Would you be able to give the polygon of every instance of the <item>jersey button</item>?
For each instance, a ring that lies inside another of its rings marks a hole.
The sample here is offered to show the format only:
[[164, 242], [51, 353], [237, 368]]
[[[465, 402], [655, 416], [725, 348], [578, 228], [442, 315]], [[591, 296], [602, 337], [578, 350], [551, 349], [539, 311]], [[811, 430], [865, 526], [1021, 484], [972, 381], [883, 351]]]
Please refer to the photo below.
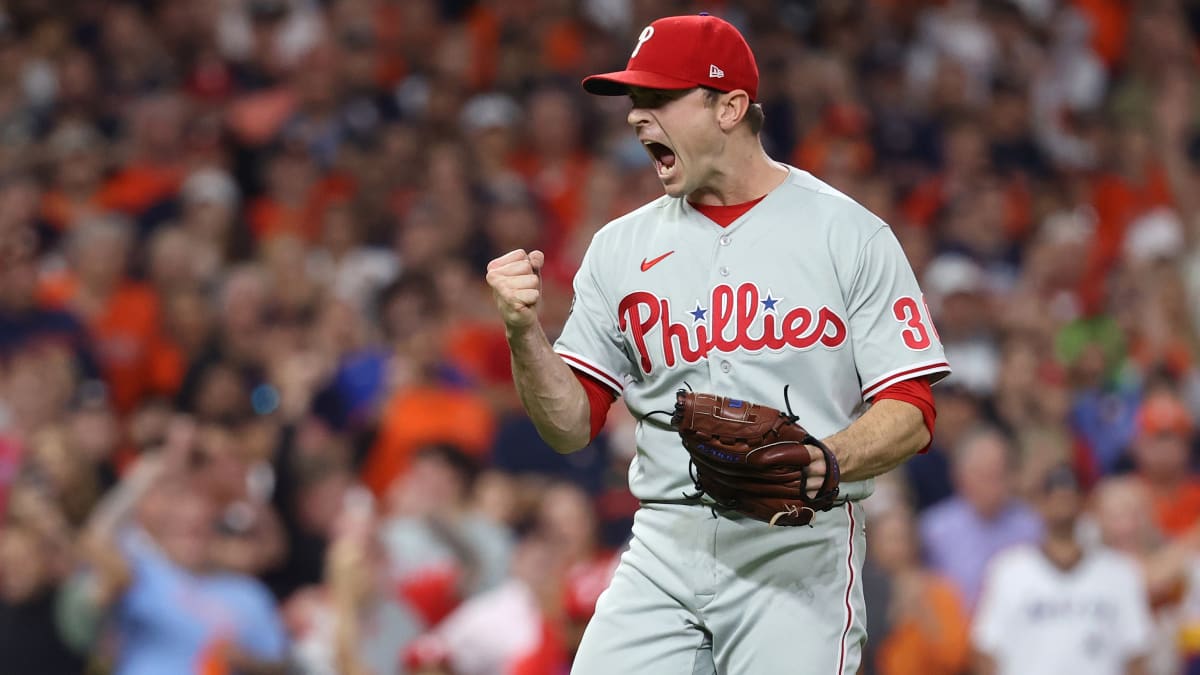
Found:
[[729, 373], [732, 369], [730, 362], [726, 361], [722, 361], [720, 365], [720, 369], [721, 369], [723, 373]]
[[720, 276], [729, 276], [730, 271], [728, 267], [727, 266], [723, 266], [718, 269]]
[[728, 246], [731, 240], [728, 235], [724, 235], [720, 237], [719, 242], [721, 246]]

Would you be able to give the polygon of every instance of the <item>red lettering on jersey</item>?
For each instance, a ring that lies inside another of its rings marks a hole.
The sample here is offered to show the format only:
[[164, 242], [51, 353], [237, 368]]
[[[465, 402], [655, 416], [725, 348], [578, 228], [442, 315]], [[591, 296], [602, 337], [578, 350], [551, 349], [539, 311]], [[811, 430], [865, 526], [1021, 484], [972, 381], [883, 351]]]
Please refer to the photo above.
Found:
[[[674, 366], [674, 350], [677, 343], [683, 361], [690, 363], [698, 362], [707, 353], [709, 346], [706, 341], [704, 326], [699, 326], [697, 331], [697, 346], [693, 348], [691, 342], [691, 333], [686, 325], [682, 323], [675, 323], [667, 321], [668, 312], [664, 310], [663, 317], [666, 347], [664, 354], [664, 361], [668, 368]], [[667, 301], [663, 300], [665, 306]]]
[[726, 336], [726, 329], [734, 315], [735, 306], [732, 288], [725, 284], [721, 284], [713, 290], [711, 296], [711, 311], [713, 323], [712, 332], [712, 347], [721, 352], [734, 352], [738, 345], [736, 338], [731, 341]]
[[[826, 347], [834, 348], [843, 344], [846, 338], [846, 326], [836, 314], [832, 310], [824, 306], [819, 309], [820, 325], [821, 325], [820, 340]], [[832, 328], [834, 332], [832, 335], [827, 334], [827, 330]]]
[[[619, 329], [628, 332], [639, 355], [640, 366], [645, 373], [651, 372], [653, 364], [646, 341], [657, 328], [665, 367], [674, 367], [677, 362], [695, 363], [706, 357], [710, 351], [729, 353], [740, 351], [755, 353], [764, 350], [779, 351], [787, 347], [800, 350], [810, 349], [818, 344], [830, 349], [838, 348], [846, 342], [848, 333], [845, 321], [826, 305], [815, 310], [802, 306], [793, 308], [785, 314], [775, 307], [778, 301], [769, 297], [763, 300], [755, 283], [744, 283], [735, 289], [725, 283], [711, 290], [708, 309], [698, 307], [692, 321], [672, 321], [670, 301], [647, 291], [637, 291], [626, 296], [618, 306]], [[753, 328], [761, 316], [761, 332], [755, 334]]]
[[[894, 318], [906, 326], [901, 335], [903, 342], [910, 350], [921, 351], [930, 347], [932, 343], [919, 307], [915, 299], [910, 296], [902, 296], [894, 302], [892, 309]], [[922, 305], [928, 310], [922, 297]]]
[[796, 307], [785, 316], [783, 334], [785, 340], [789, 346], [799, 349], [806, 349], [812, 346], [816, 340], [816, 333], [810, 330], [813, 323], [813, 313], [808, 307]]
[[[628, 295], [621, 302], [618, 309], [619, 319], [619, 328], [623, 331], [630, 330], [637, 350], [641, 356], [641, 367], [646, 372], [650, 372], [651, 362], [645, 344], [645, 336], [658, 320], [660, 310], [658, 297], [648, 292], [640, 291]], [[647, 308], [646, 317], [641, 319], [641, 307]]]

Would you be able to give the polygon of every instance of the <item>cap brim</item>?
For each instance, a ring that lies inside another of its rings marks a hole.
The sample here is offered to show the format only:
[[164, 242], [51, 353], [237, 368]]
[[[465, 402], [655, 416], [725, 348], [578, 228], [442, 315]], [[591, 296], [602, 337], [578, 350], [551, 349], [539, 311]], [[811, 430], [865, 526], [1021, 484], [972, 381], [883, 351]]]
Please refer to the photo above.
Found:
[[627, 94], [630, 87], [638, 87], [650, 89], [677, 90], [698, 87], [697, 83], [682, 79], [645, 71], [635, 71], [625, 70], [589, 76], [582, 81], [583, 89], [591, 94], [607, 96], [618, 96]]

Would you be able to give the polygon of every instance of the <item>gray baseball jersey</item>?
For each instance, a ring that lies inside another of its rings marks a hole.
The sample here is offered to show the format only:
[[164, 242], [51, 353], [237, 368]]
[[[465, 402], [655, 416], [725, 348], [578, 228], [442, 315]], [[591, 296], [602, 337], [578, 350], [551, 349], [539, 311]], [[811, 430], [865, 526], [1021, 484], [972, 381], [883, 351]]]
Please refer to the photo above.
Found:
[[[865, 410], [865, 401], [895, 382], [922, 376], [937, 380], [950, 371], [912, 270], [889, 226], [864, 208], [807, 172], [790, 167], [787, 180], [726, 228], [715, 224], [682, 199], [664, 196], [605, 226], [595, 235], [575, 279], [573, 309], [554, 348], [568, 364], [610, 386], [638, 419], [655, 410], [670, 410], [681, 386], [784, 408], [784, 386], [790, 384], [790, 403], [801, 424], [820, 439], [842, 430]], [[861, 585], [855, 583], [863, 552], [861, 511], [852, 502], [871, 494], [872, 480], [842, 484], [845, 507], [818, 514], [812, 528], [775, 528], [730, 514], [715, 520], [707, 509], [681, 503], [694, 489], [686, 450], [664, 416], [652, 416], [637, 425], [637, 452], [629, 471], [630, 489], [645, 505], [635, 520], [633, 542], [584, 639], [577, 672], [648, 672], [637, 664], [670, 664], [666, 639], [632, 645], [621, 639], [620, 609], [690, 590], [700, 598], [685, 611], [709, 643], [686, 637], [678, 651], [680, 668], [692, 668], [687, 645], [696, 642], [696, 669], [709, 658], [719, 672], [779, 672], [783, 670], [733, 670], [744, 651], [719, 638], [716, 626], [736, 626], [710, 608], [722, 606], [720, 593], [738, 593], [725, 601], [741, 621], [753, 614], [757, 626], [775, 620], [789, 630], [779, 635], [750, 630], [746, 637], [763, 660], [780, 650], [795, 663], [797, 622], [801, 616], [814, 643], [806, 656], [820, 655], [812, 672], [855, 672], [862, 631]], [[638, 609], [639, 624], [662, 620], [677, 626], [678, 603], [667, 603], [658, 617], [651, 607]], [[802, 572], [757, 602], [752, 598], [769, 582]], [[800, 592], [799, 605], [813, 605], [808, 614], [779, 599]], [[711, 562], [714, 576], [699, 578], [694, 573]], [[657, 667], [652, 672], [692, 672]], [[787, 612], [772, 620], [771, 611]]]

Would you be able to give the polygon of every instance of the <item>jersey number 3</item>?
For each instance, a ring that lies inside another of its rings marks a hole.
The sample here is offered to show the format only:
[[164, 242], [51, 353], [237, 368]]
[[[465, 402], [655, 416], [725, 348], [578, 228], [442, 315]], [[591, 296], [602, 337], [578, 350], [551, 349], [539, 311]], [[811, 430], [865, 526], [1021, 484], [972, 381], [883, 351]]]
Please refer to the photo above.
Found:
[[930, 313], [923, 297], [919, 306], [917, 300], [910, 296], [902, 296], [895, 301], [891, 310], [896, 320], [904, 324], [906, 328], [901, 332], [901, 336], [906, 346], [912, 350], [923, 350], [928, 348], [933, 344], [930, 336], [931, 330], [934, 338], [938, 338], [936, 330], [924, 317]]

